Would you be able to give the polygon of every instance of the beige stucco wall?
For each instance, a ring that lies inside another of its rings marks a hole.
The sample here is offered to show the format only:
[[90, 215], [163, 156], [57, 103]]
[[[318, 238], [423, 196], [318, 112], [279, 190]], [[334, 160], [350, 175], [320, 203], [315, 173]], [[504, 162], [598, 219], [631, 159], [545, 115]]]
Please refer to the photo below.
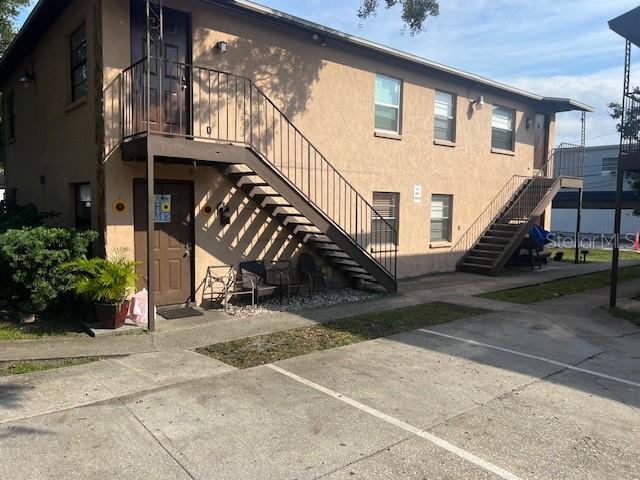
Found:
[[[431, 74], [367, 55], [363, 51], [331, 43], [322, 48], [309, 34], [261, 23], [202, 2], [167, 0], [165, 4], [191, 13], [193, 28], [193, 63], [235, 73], [253, 79], [369, 202], [374, 191], [400, 192], [400, 236], [398, 274], [402, 277], [453, 269], [458, 256], [450, 253], [450, 245], [434, 246], [429, 242], [430, 200], [432, 194], [453, 194], [453, 245], [502, 186], [514, 175], [530, 175], [533, 167], [533, 129], [526, 129], [526, 119], [534, 116], [537, 106], [523, 99], [436, 74]], [[107, 83], [131, 63], [129, 41], [129, 9], [127, 0], [112, 0], [104, 5], [103, 27], [105, 39], [104, 68]], [[374, 82], [376, 72], [403, 79], [402, 139], [374, 137]], [[435, 88], [457, 94], [456, 146], [435, 145], [433, 139], [433, 109]], [[512, 156], [491, 152], [491, 114], [494, 103], [516, 109], [516, 148]], [[107, 164], [107, 209], [120, 196], [132, 197], [132, 177], [145, 173], [117, 159], [117, 154]], [[216, 196], [220, 179], [211, 172], [186, 172], [184, 166], [179, 169], [159, 166], [157, 176], [173, 175], [196, 179], [196, 203], [201, 205], [208, 195]], [[133, 223], [124, 216], [117, 220], [108, 212], [107, 242], [109, 246], [133, 245]], [[196, 280], [201, 279], [203, 266], [221, 260], [242, 258], [238, 252], [228, 257], [228, 245], [200, 244]], [[469, 100], [484, 94], [486, 106], [480, 110], [470, 107]], [[230, 45], [226, 54], [215, 53], [214, 44], [224, 40]], [[200, 218], [197, 228], [197, 241], [204, 240], [205, 220]], [[414, 185], [422, 186], [422, 201], [413, 202]]]
[[[195, 277], [196, 301], [202, 301], [202, 283], [208, 266], [237, 265], [243, 261], [259, 259], [269, 260], [294, 258], [303, 248], [292, 235], [233, 184], [211, 167], [157, 164], [155, 173], [157, 180], [187, 180], [193, 182], [195, 202], [194, 224], [195, 228]], [[133, 257], [134, 236], [133, 179], [145, 179], [146, 165], [140, 162], [122, 162], [117, 153], [107, 161], [106, 176], [108, 206], [106, 218], [108, 227], [106, 240], [108, 249], [125, 247]], [[228, 204], [231, 212], [231, 223], [224, 227], [220, 225], [217, 208], [221, 202]], [[111, 207], [115, 201], [124, 201], [128, 208], [123, 212], [118, 212]], [[208, 205], [212, 207], [213, 213], [208, 215], [202, 210]]]
[[[74, 220], [73, 183], [91, 182], [94, 206], [96, 201], [97, 148], [95, 138], [95, 90], [91, 88], [94, 81], [94, 2], [90, 0], [75, 0], [57, 20], [7, 82], [1, 87], [4, 94], [14, 91], [16, 110], [16, 140], [7, 144], [7, 163], [6, 167], [7, 189], [17, 188], [18, 203], [33, 203], [43, 210], [52, 210], [61, 214], [51, 223], [73, 225]], [[69, 54], [69, 36], [85, 21], [87, 29], [89, 85], [89, 94], [85, 99], [71, 104]], [[35, 80], [26, 87], [18, 83], [17, 79], [25, 69], [33, 73]], [[94, 227], [97, 214], [95, 207], [92, 211]]]

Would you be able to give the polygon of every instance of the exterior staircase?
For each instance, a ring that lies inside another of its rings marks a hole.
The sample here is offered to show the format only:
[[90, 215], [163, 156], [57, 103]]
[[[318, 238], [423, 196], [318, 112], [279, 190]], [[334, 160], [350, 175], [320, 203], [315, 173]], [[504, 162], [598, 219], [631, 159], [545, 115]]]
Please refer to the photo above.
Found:
[[[143, 59], [122, 72], [117, 80], [111, 83], [105, 92], [105, 120], [108, 131], [121, 132], [119, 137], [105, 144], [107, 155], [120, 145], [126, 147], [151, 136], [176, 144], [187, 139], [208, 157], [205, 163], [213, 166], [306, 245], [358, 287], [396, 291], [397, 232], [322, 154], [274, 103], [250, 79], [208, 68], [170, 62], [176, 78], [189, 79], [187, 84], [163, 85], [169, 96], [149, 95], [147, 59]], [[171, 105], [162, 105], [163, 98], [182, 98], [182, 106], [191, 96], [190, 115], [171, 115]], [[155, 112], [155, 122], [147, 122], [147, 111]], [[229, 154], [222, 162], [219, 154], [222, 149]], [[151, 153], [147, 152], [137, 156], [147, 159]], [[159, 62], [161, 69], [166, 63]]]
[[545, 166], [533, 177], [514, 176], [503, 188], [456, 245], [453, 250], [463, 252], [462, 257], [457, 266], [457, 270], [488, 275], [496, 275], [500, 273], [514, 253], [519, 247], [532, 226], [544, 212], [562, 187], [582, 188], [582, 160], [583, 151], [581, 147], [562, 145], [557, 149], [553, 150]]
[[383, 289], [389, 291], [395, 291], [397, 287], [395, 277], [378, 262], [365, 252], [337, 225], [320, 209], [310, 204], [306, 198], [283, 178], [277, 170], [272, 168], [256, 153], [254, 163], [250, 159], [245, 163], [233, 164], [219, 163], [215, 165], [217, 169], [263, 209], [267, 212], [302, 243], [306, 245], [352, 283], [360, 287], [374, 290]]

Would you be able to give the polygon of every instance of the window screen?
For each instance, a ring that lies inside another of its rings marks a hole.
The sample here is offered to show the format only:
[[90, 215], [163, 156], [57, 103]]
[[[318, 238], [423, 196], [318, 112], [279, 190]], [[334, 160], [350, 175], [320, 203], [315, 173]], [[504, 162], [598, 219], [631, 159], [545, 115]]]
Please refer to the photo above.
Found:
[[601, 171], [602, 175], [616, 175], [617, 173], [618, 157], [609, 157], [607, 158], [602, 158]]
[[453, 197], [450, 195], [433, 194], [431, 202], [430, 242], [451, 242], [451, 221], [452, 201]]
[[507, 150], [514, 150], [514, 128], [515, 114], [514, 110], [502, 107], [496, 106], [493, 108], [492, 123], [492, 148]]
[[70, 46], [71, 50], [70, 54], [71, 80], [71, 91], [72, 101], [79, 99], [87, 94], [88, 86], [87, 55], [87, 48], [86, 27], [84, 23], [71, 35], [70, 42]]
[[399, 217], [399, 193], [393, 192], [373, 192], [373, 207], [383, 219], [374, 214], [372, 221], [372, 237], [375, 249], [382, 249], [386, 246], [397, 245], [398, 241]]
[[435, 96], [435, 104], [434, 109], [435, 125], [434, 138], [439, 140], [454, 141], [454, 125], [455, 121], [454, 110], [454, 97], [452, 94], [444, 92], [436, 91]]
[[75, 210], [75, 227], [82, 230], [91, 228], [91, 188], [89, 183], [74, 184]]
[[392, 78], [381, 75], [377, 75], [375, 89], [375, 129], [395, 133], [399, 133], [400, 123], [401, 80]]

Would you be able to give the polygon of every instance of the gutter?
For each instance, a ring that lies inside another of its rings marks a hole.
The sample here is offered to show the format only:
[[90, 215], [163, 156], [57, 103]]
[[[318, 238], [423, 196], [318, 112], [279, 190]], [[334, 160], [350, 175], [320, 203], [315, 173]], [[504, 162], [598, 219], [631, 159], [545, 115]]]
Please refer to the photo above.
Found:
[[[459, 78], [535, 101], [550, 104], [554, 103], [563, 107], [553, 111], [564, 111], [577, 110], [589, 112], [593, 112], [594, 108], [586, 104], [567, 98], [545, 97], [436, 62], [374, 42], [333, 29], [247, 0], [204, 0], [210, 3], [223, 8], [228, 8], [254, 14], [260, 17], [265, 17], [277, 22], [286, 24], [320, 34], [366, 50]], [[66, 7], [68, 0], [39, 0], [22, 27], [6, 51], [4, 56], [0, 58], [0, 76], [15, 55], [15, 52], [32, 29], [37, 27], [35, 24], [45, 7], [54, 8], [56, 4]]]

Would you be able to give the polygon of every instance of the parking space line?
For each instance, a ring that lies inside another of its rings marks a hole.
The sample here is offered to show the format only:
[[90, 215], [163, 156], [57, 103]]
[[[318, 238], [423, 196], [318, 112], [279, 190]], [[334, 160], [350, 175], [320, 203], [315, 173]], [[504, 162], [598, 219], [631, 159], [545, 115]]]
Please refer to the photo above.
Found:
[[394, 417], [388, 415], [348, 397], [272, 364], [265, 365], [277, 372], [338, 400], [366, 413], [422, 438], [477, 466], [506, 480], [522, 480], [510, 472], [448, 442], [438, 437]]
[[419, 329], [419, 331], [428, 334], [458, 341], [473, 345], [487, 348], [539, 361], [544, 362], [570, 370], [594, 376], [632, 386], [640, 388], [640, 383], [609, 375], [595, 371], [578, 367], [551, 359], [502, 347], [473, 340], [450, 335], [426, 329]]

